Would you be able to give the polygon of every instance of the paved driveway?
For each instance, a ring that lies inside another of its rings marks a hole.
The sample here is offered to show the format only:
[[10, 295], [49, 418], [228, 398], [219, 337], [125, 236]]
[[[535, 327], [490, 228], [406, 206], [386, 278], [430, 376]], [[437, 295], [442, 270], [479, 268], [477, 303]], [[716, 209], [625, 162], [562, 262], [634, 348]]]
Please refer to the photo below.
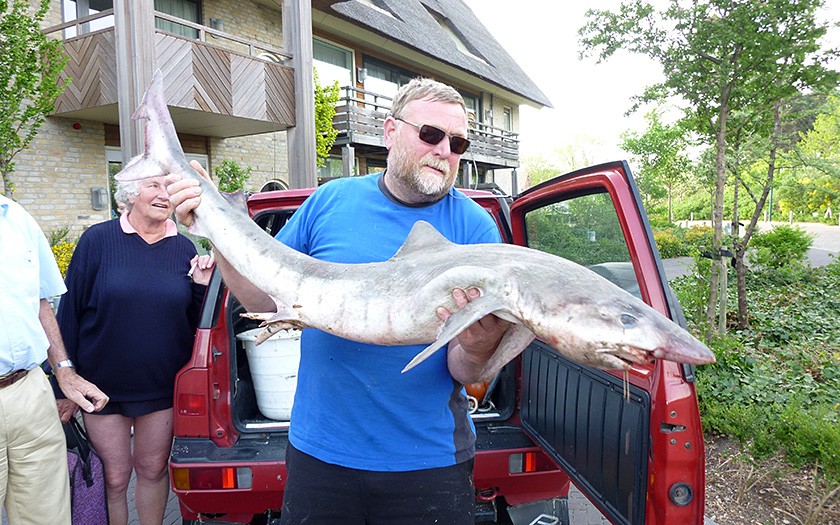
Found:
[[[810, 234], [813, 239], [813, 243], [808, 253], [809, 264], [813, 267], [823, 266], [832, 263], [840, 254], [840, 226], [817, 223], [794, 223], [794, 225]], [[663, 266], [668, 280], [688, 274], [693, 266], [693, 259], [686, 257], [663, 259]], [[786, 222], [758, 222], [759, 231], [765, 231], [780, 225], [791, 225]], [[684, 226], [703, 225], [710, 226], [709, 221], [683, 221], [679, 223]]]

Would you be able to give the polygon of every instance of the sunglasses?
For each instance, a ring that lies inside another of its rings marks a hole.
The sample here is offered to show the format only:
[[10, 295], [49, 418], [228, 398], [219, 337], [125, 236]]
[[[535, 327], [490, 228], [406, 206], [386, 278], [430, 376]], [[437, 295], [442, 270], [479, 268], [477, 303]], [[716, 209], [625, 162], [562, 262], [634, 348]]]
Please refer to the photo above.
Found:
[[415, 127], [418, 131], [420, 140], [431, 145], [438, 145], [445, 137], [449, 137], [450, 152], [460, 155], [464, 153], [468, 148], [470, 144], [469, 140], [463, 137], [450, 135], [438, 128], [427, 124], [421, 126], [405, 120], [399, 117], [394, 117], [395, 119]]

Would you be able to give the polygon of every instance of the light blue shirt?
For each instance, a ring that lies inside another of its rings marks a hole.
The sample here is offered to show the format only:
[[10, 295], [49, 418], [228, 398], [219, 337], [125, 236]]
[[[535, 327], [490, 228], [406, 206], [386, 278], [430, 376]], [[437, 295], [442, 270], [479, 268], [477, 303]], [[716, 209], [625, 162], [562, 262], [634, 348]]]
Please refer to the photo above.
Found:
[[46, 359], [49, 342], [39, 319], [40, 299], [63, 294], [67, 291], [47, 240], [34, 218], [18, 204], [0, 194], [0, 376], [19, 369], [32, 369]]

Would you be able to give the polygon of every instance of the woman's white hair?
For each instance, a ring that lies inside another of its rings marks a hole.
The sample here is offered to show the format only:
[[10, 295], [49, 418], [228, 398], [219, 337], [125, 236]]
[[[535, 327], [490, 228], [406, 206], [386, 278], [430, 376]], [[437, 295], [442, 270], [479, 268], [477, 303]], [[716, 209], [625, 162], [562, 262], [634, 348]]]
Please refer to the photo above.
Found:
[[[124, 203], [127, 211], [132, 209], [133, 205], [133, 200], [140, 194], [140, 187], [139, 183], [141, 179], [134, 179], [136, 180], [116, 181], [116, 189], [114, 195], [115, 201]], [[134, 157], [126, 164], [126, 168], [142, 159], [143, 155], [142, 154]], [[164, 175], [162, 172], [154, 175], [149, 175], [149, 177], [155, 177]]]

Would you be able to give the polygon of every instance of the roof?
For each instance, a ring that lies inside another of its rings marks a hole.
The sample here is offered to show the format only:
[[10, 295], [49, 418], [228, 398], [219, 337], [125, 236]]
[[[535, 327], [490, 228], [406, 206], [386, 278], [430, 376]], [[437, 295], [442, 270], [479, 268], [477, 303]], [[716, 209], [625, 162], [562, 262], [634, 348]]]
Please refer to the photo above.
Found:
[[346, 21], [355, 26], [374, 32], [521, 97], [536, 107], [553, 107], [546, 96], [524, 72], [462, 0], [312, 0], [312, 8]]

